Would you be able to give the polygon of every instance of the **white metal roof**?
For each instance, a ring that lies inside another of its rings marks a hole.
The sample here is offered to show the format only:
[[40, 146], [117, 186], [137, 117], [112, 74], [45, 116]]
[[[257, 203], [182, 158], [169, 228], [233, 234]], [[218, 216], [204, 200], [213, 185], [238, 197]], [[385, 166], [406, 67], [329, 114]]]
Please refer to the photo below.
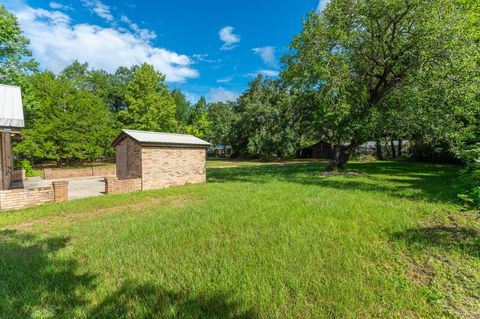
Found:
[[16, 128], [24, 127], [24, 120], [23, 109], [22, 104], [21, 91], [20, 87], [0, 84], [0, 126], [7, 127], [18, 127]]
[[[129, 136], [135, 140], [140, 143], [161, 144], [184, 145], [207, 146], [211, 144], [203, 140], [192, 135], [180, 134], [157, 132], [143, 131], [131, 130], [123, 129], [121, 135], [123, 133]], [[119, 139], [117, 137], [116, 141]]]

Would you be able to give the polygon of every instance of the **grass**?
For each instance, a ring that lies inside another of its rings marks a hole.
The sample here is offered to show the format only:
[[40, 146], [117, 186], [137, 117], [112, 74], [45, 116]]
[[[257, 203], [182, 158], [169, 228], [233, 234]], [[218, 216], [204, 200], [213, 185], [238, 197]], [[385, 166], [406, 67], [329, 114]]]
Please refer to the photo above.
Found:
[[280, 160], [276, 161], [256, 160], [229, 159], [207, 159], [207, 167], [212, 168], [240, 167], [262, 166], [269, 165], [282, 165], [299, 163], [321, 163], [326, 162], [325, 160], [311, 159], [302, 159]]
[[208, 169], [208, 183], [118, 196], [104, 196], [0, 214], [0, 318], [253, 318], [456, 317], [477, 317], [480, 312], [480, 226], [473, 213], [460, 211], [456, 197], [458, 190], [457, 167], [401, 162], [378, 162], [374, 163], [353, 163], [348, 167], [359, 174], [323, 176], [323, 163], [297, 163], [285, 165], [259, 165]]

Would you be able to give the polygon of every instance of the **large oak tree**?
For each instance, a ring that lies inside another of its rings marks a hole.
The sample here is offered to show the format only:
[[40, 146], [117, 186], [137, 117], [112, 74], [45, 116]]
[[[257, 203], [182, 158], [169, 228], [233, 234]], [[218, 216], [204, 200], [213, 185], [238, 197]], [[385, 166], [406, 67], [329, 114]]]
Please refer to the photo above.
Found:
[[[464, 7], [454, 0], [333, 0], [321, 14], [312, 13], [305, 21], [303, 30], [291, 43], [291, 53], [285, 57], [286, 70], [282, 74], [291, 87], [302, 92], [310, 110], [314, 106], [315, 111], [312, 116], [317, 132], [336, 145], [336, 158], [327, 168], [343, 168], [358, 145], [376, 137], [378, 124], [386, 114], [392, 112], [391, 96], [411, 91], [417, 78], [428, 82], [428, 74], [450, 74], [452, 70], [468, 73], [473, 64], [466, 61], [476, 54], [473, 38], [464, 15]], [[415, 115], [416, 109], [404, 102], [395, 104], [395, 108], [400, 112], [407, 108]], [[436, 89], [448, 89], [449, 81], [436, 82]]]

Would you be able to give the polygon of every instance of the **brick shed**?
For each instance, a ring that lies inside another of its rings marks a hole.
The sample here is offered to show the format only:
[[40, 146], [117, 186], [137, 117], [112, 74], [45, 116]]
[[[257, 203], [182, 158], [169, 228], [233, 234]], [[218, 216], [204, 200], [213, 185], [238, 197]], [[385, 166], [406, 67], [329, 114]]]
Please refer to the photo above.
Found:
[[144, 190], [156, 189], [173, 186], [194, 183], [202, 183], [206, 181], [206, 150], [211, 145], [207, 142], [191, 135], [165, 133], [128, 130], [122, 130], [112, 144], [116, 149], [116, 172], [118, 180], [135, 180], [141, 182], [141, 189]]

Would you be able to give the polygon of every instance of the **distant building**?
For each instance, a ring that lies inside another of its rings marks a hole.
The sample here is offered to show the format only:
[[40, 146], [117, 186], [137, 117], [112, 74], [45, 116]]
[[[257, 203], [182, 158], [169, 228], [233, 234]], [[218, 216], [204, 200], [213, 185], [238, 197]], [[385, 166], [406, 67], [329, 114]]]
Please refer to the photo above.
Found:
[[[298, 153], [298, 157], [305, 158], [313, 158], [334, 159], [335, 151], [337, 146], [331, 143], [322, 141], [315, 144], [311, 146], [301, 149]], [[374, 141], [369, 141], [365, 143], [360, 145], [359, 145], [355, 151], [355, 154], [366, 154], [375, 155], [377, 148], [377, 143]], [[389, 156], [391, 148], [391, 143], [390, 141], [387, 143], [379, 143], [383, 154]], [[410, 141], [406, 140], [402, 140], [401, 149], [404, 153], [409, 150], [410, 145]], [[397, 140], [394, 140], [393, 143], [394, 148], [398, 151], [398, 146], [399, 144]], [[348, 143], [341, 143], [344, 145], [348, 145]]]
[[232, 146], [228, 145], [217, 145], [210, 147], [208, 151], [207, 152], [207, 157], [210, 158], [229, 158], [233, 152]]
[[335, 147], [333, 144], [326, 142], [319, 142], [311, 146], [301, 149], [298, 154], [298, 157], [305, 158], [318, 158], [331, 159], [334, 157]]
[[12, 179], [12, 174], [14, 169], [12, 145], [12, 140], [19, 139], [21, 138], [20, 131], [24, 126], [24, 119], [21, 92], [21, 88], [14, 86], [0, 84], [0, 189], [3, 190], [9, 189]]

